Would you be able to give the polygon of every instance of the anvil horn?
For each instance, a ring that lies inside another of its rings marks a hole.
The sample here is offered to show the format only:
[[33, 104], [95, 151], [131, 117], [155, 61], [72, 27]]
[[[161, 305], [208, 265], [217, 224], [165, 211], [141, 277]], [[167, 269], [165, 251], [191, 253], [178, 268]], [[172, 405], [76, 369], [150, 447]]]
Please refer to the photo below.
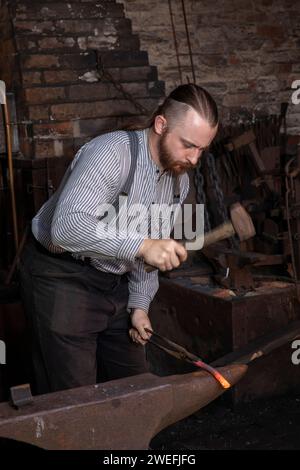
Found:
[[[129, 450], [147, 449], [151, 440], [159, 431], [205, 406], [224, 392], [223, 388], [211, 375], [203, 370], [187, 374], [161, 377], [150, 374], [143, 374], [114, 381], [47, 394], [34, 397], [32, 403], [17, 410], [7, 403], [0, 404], [0, 436], [32, 444], [45, 449], [80, 449]], [[247, 365], [235, 364], [217, 369], [233, 385], [241, 379], [247, 370]]]

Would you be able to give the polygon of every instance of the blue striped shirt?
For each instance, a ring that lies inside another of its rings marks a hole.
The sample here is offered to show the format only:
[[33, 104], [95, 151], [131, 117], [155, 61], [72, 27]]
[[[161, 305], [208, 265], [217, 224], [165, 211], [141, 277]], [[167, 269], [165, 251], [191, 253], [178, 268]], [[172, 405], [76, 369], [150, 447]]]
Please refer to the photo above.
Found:
[[[99, 219], [99, 207], [103, 204], [113, 204], [118, 196], [129, 172], [131, 152], [128, 134], [124, 131], [115, 131], [96, 137], [79, 150], [67, 171], [58, 189], [42, 207], [32, 221], [32, 230], [35, 237], [45, 248], [54, 253], [71, 252], [74, 257], [90, 256], [92, 266], [101, 271], [118, 274], [128, 273], [129, 289], [128, 309], [141, 308], [147, 312], [151, 302], [158, 289], [158, 270], [148, 273], [144, 269], [144, 262], [135, 257], [143, 241], [148, 236], [130, 237], [116, 236], [112, 238], [107, 238], [107, 225]], [[131, 188], [127, 200], [128, 208], [137, 203], [144, 204], [148, 209], [153, 204], [173, 204], [174, 188], [174, 178], [167, 172], [162, 174], [152, 158], [148, 146], [148, 129], [136, 131], [139, 143], [136, 168]], [[188, 174], [184, 174], [179, 177], [180, 205], [187, 196], [189, 184]]]

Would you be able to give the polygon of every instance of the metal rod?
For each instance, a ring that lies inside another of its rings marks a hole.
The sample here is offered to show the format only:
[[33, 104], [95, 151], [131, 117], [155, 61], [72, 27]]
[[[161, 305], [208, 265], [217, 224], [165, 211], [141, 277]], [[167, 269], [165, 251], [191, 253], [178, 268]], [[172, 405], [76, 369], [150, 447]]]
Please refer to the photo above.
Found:
[[17, 250], [12, 264], [10, 268], [4, 283], [5, 285], [9, 285], [10, 284], [16, 269], [26, 241], [29, 231], [29, 226], [27, 225], [26, 227], [20, 243]]
[[5, 129], [8, 160], [9, 186], [11, 201], [12, 210], [13, 228], [15, 249], [17, 253], [19, 243], [18, 242], [18, 228], [17, 219], [16, 204], [15, 195], [14, 180], [13, 165], [12, 150], [11, 133], [9, 112], [7, 103], [6, 94], [6, 87], [4, 81], [0, 80], [0, 102], [3, 106], [4, 114], [4, 121]]
[[187, 39], [188, 46], [190, 59], [192, 72], [193, 79], [193, 83], [196, 83], [195, 73], [191, 46], [189, 33], [187, 21], [185, 6], [185, 4], [184, 0], [181, 0], [183, 14], [185, 26], [186, 35]]
[[180, 79], [180, 84], [183, 84], [183, 82], [181, 66], [179, 55], [179, 52], [177, 38], [174, 22], [173, 13], [172, 9], [171, 0], [168, 0], [168, 2], [170, 17], [172, 29], [173, 38], [176, 55], [178, 71]]
[[168, 346], [168, 348], [157, 342], [151, 338], [148, 341], [172, 356], [176, 357], [178, 359], [186, 361], [193, 364], [197, 367], [201, 368], [205, 370], [213, 376], [220, 384], [224, 389], [228, 389], [231, 385], [222, 374], [214, 368], [203, 361], [197, 356], [193, 354], [188, 351], [182, 346], [155, 332], [147, 328], [144, 329], [149, 333], [155, 338], [157, 338]]

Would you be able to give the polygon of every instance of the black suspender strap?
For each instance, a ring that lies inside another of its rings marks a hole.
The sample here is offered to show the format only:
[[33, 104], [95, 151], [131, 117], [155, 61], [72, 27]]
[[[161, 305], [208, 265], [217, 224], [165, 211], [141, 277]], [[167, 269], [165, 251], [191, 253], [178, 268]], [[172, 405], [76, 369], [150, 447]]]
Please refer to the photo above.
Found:
[[173, 182], [173, 203], [174, 205], [179, 203], [180, 201], [180, 178], [177, 176], [175, 176]]
[[[135, 131], [126, 131], [129, 138], [130, 144], [130, 150], [131, 158], [129, 172], [125, 183], [122, 189], [122, 193], [129, 194], [133, 181], [137, 163], [139, 142], [138, 137]], [[180, 181], [179, 177], [174, 177], [173, 190], [173, 204], [176, 204], [180, 202]]]
[[126, 182], [125, 183], [122, 190], [122, 193], [129, 194], [133, 181], [136, 168], [137, 161], [138, 155], [138, 151], [139, 141], [137, 135], [135, 131], [127, 131], [127, 134], [129, 138], [130, 142], [130, 166], [129, 171]]

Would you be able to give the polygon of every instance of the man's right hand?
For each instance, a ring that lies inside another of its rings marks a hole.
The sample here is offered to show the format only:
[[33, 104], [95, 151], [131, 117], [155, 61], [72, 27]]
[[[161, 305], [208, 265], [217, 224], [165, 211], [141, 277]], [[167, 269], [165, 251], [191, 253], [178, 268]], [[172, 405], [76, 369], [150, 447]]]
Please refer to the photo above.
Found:
[[138, 252], [137, 256], [144, 259], [145, 262], [157, 268], [162, 271], [172, 270], [172, 269], [176, 268], [183, 262], [187, 259], [187, 252], [185, 248], [179, 243], [172, 239], [162, 240], [154, 239], [147, 239], [143, 241], [143, 242]]

